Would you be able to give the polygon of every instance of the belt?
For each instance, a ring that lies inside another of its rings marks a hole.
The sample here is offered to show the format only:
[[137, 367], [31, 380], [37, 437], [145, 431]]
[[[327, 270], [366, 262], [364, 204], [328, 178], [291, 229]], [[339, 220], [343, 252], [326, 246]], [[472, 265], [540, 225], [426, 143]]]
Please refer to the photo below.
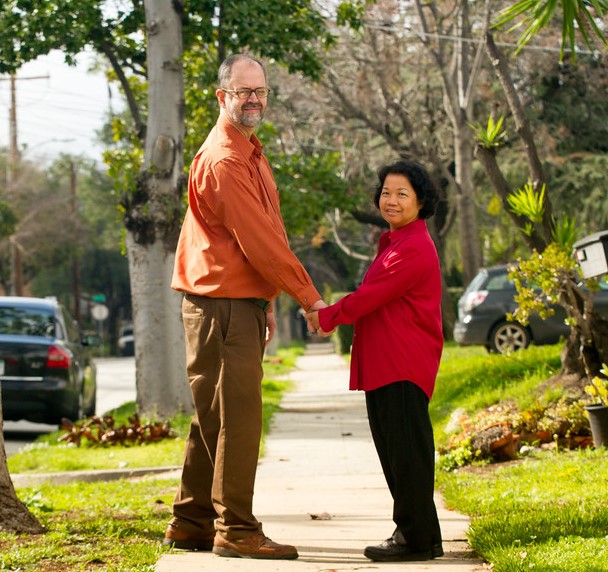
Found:
[[[270, 303], [268, 300], [261, 298], [244, 298], [243, 300], [249, 301], [257, 306], [266, 312], [270, 308]], [[212, 297], [203, 296], [189, 293], [185, 293], [186, 297], [194, 298], [213, 299]], [[220, 297], [215, 299], [221, 299]]]
[[269, 308], [270, 306], [270, 302], [265, 299], [261, 298], [247, 298], [246, 300], [250, 301], [251, 302], [262, 309], [262, 310], [266, 312]]

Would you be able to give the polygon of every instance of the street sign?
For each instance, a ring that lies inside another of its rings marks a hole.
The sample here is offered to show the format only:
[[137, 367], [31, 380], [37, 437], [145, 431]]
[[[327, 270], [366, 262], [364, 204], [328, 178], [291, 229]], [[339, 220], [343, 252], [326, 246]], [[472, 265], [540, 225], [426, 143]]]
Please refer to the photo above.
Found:
[[91, 310], [91, 314], [94, 319], [98, 321], [104, 321], [109, 316], [109, 312], [108, 307], [102, 304], [94, 304]]

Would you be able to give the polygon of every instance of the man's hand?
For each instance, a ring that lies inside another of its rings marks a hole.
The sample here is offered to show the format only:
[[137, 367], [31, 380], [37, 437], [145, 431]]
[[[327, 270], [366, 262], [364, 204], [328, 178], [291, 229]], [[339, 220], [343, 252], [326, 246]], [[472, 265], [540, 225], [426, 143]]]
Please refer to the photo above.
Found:
[[312, 311], [305, 315], [307, 321], [308, 329], [311, 333], [316, 332], [320, 327], [318, 313], [318, 311]]
[[329, 306], [321, 299], [314, 303], [308, 310], [305, 315], [307, 322], [307, 328], [310, 333], [316, 333], [319, 328], [318, 316], [316, 316], [316, 325], [312, 324], [309, 317], [313, 312], [316, 314], [316, 311]]
[[305, 316], [307, 320], [308, 330], [312, 333], [316, 333], [322, 337], [329, 337], [335, 330], [335, 329], [329, 332], [326, 332], [321, 329], [317, 310], [308, 312]]
[[276, 331], [277, 323], [276, 325], [276, 320], [275, 316], [273, 312], [268, 312], [266, 315], [267, 326], [266, 337], [266, 345], [268, 345], [272, 339]]

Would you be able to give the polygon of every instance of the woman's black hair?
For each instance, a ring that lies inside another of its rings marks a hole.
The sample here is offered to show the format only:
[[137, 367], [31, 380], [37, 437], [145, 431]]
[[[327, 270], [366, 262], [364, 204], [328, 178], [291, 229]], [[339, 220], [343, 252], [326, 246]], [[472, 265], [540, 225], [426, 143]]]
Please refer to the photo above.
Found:
[[418, 199], [423, 205], [419, 212], [419, 219], [426, 219], [430, 217], [434, 214], [438, 200], [438, 192], [428, 173], [424, 167], [416, 162], [404, 160], [398, 160], [382, 167], [378, 171], [379, 183], [375, 190], [374, 199], [374, 203], [379, 209], [379, 202], [386, 177], [390, 174], [399, 174], [405, 176], [411, 184], [415, 192]]

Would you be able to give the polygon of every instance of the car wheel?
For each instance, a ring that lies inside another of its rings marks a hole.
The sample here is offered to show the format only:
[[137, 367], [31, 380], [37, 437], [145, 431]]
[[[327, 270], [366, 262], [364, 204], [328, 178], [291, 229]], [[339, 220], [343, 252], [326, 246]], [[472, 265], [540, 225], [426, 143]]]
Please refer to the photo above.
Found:
[[527, 329], [519, 323], [503, 321], [494, 327], [490, 335], [489, 344], [489, 351], [497, 353], [510, 353], [527, 347], [530, 343], [530, 335]]

